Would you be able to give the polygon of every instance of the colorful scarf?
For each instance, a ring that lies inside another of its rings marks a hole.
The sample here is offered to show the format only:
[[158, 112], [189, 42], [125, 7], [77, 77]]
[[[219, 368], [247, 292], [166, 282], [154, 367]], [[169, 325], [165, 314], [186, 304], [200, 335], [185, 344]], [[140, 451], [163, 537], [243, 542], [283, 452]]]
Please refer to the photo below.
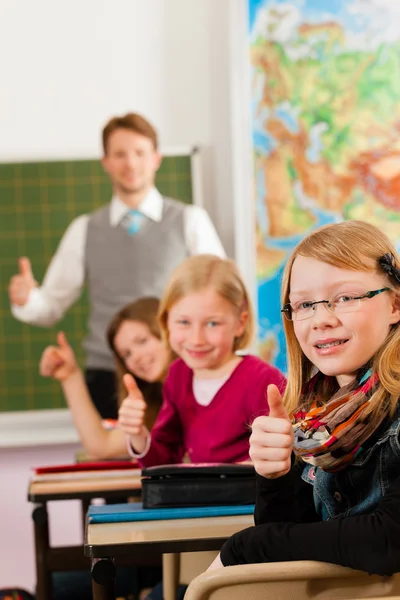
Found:
[[329, 383], [329, 378], [321, 373], [317, 373], [307, 384], [302, 397], [307, 403], [308, 409], [301, 408], [294, 413], [293, 417], [294, 439], [294, 453], [305, 461], [321, 468], [326, 471], [334, 472], [340, 470], [350, 463], [361, 449], [364, 442], [368, 440], [381, 423], [385, 416], [385, 411], [382, 411], [381, 419], [373, 418], [369, 415], [365, 418], [364, 413], [372, 397], [380, 385], [378, 374], [364, 369], [352, 383], [339, 389], [328, 402], [322, 403], [320, 392], [321, 388]]

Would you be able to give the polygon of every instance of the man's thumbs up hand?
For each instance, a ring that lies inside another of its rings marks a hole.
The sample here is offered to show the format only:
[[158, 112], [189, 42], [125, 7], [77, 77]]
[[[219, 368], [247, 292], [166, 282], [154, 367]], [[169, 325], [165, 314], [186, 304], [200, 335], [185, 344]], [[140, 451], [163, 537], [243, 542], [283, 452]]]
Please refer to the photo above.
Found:
[[20, 257], [18, 261], [20, 275], [26, 278], [26, 279], [30, 279], [29, 278], [33, 280], [33, 276], [31, 264], [30, 259], [26, 257]]
[[38, 285], [33, 275], [30, 260], [26, 257], [21, 257], [18, 262], [19, 264], [19, 273], [11, 278], [8, 290], [10, 302], [13, 304], [20, 306], [24, 306], [28, 300], [31, 290], [38, 286]]
[[252, 426], [252, 433], [250, 437], [250, 455], [257, 473], [268, 478], [277, 478], [286, 474], [291, 469], [291, 457], [293, 446], [293, 430], [291, 422], [286, 410], [283, 405], [282, 401], [282, 397], [278, 389], [275, 385], [269, 385], [267, 389], [269, 409], [270, 409], [269, 416], [262, 416], [255, 419]]

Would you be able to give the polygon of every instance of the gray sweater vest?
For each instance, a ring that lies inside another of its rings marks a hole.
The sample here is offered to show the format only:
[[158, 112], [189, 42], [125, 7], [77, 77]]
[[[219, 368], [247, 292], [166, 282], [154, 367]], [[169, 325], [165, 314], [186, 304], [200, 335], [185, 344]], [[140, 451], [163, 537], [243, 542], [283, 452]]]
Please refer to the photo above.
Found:
[[183, 218], [185, 205], [172, 199], [164, 197], [162, 220], [157, 223], [146, 217], [139, 231], [134, 235], [130, 235], [123, 225], [110, 226], [110, 204], [95, 211], [89, 216], [85, 253], [85, 271], [88, 287], [90, 310], [88, 334], [83, 343], [87, 356], [87, 368], [114, 370], [114, 361], [106, 340], [106, 330], [111, 319], [123, 306], [143, 296], [161, 297], [165, 286], [173, 269], [189, 255], [184, 236]]

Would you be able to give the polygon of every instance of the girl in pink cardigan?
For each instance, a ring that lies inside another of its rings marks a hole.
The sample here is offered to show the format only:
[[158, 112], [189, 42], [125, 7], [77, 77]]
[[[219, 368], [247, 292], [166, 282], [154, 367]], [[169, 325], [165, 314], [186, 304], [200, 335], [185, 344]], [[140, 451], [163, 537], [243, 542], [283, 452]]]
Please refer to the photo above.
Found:
[[240, 355], [236, 352], [249, 346], [254, 328], [254, 318], [248, 293], [235, 264], [231, 261], [211, 255], [199, 255], [186, 259], [173, 273], [160, 304], [159, 319], [166, 343], [180, 358], [172, 364], [163, 387], [163, 404], [150, 435], [145, 426], [146, 403], [132, 376], [126, 374], [123, 381], [129, 392], [119, 411], [119, 425], [127, 435], [129, 451], [144, 466], [181, 462], [186, 452], [191, 462], [241, 462], [249, 459], [249, 427], [256, 416], [267, 415], [269, 411], [266, 396], [267, 385], [274, 383], [282, 392], [285, 386], [285, 379], [281, 372], [253, 355]]

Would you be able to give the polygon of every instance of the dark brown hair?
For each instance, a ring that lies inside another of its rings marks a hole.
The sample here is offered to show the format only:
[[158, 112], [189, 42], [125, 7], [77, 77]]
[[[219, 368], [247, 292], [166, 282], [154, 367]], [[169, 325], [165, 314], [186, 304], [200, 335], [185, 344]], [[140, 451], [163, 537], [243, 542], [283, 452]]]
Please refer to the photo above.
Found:
[[124, 115], [111, 118], [104, 127], [102, 133], [102, 140], [104, 155], [107, 155], [107, 147], [109, 138], [112, 133], [118, 129], [126, 129], [143, 136], [151, 140], [154, 146], [154, 150], [158, 150], [158, 136], [156, 131], [150, 122], [140, 115], [136, 113], [128, 113]]

